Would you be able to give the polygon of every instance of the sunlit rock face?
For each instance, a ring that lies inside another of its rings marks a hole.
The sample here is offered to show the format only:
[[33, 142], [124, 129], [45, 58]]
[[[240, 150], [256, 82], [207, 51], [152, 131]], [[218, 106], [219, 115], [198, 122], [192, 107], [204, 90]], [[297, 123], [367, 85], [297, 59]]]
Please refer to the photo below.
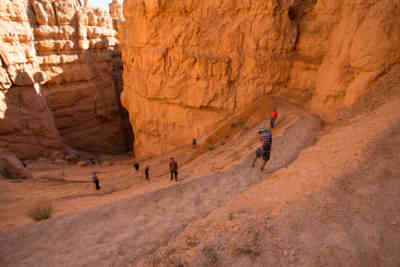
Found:
[[40, 83], [44, 81], [44, 73], [41, 72], [36, 49], [32, 24], [33, 11], [31, 8], [27, 13], [28, 1], [9, 1], [5, 0], [0, 2], [0, 55], [1, 59], [0, 68], [0, 86], [1, 90], [0, 95], [1, 106], [0, 117], [0, 147], [7, 149], [21, 157], [34, 157], [57, 150], [63, 149], [63, 143], [60, 136], [42, 90], [40, 90]]
[[297, 45], [289, 82], [287, 86], [291, 92], [309, 92], [310, 107], [316, 113], [331, 119], [336, 119], [336, 112], [344, 107], [350, 107], [362, 97], [371, 93], [369, 89], [370, 85], [390, 71], [400, 60], [400, 2], [395, 0], [366, 1], [354, 0], [331, 1], [325, 0], [314, 0], [315, 4], [299, 21], [299, 40]]
[[110, 17], [111, 15], [112, 19], [119, 21], [123, 19], [122, 10], [122, 6], [119, 1], [120, 0], [113, 0], [109, 5]]
[[202, 138], [212, 133], [219, 124], [232, 115], [244, 109], [258, 98], [273, 91], [289, 79], [290, 69], [290, 58], [296, 43], [297, 27], [284, 13], [283, 7], [276, 1], [164, 1], [158, 2], [127, 0], [124, 4], [124, 16], [126, 20], [120, 32], [124, 67], [124, 89], [122, 98], [123, 104], [130, 112], [131, 122], [134, 128], [136, 153], [159, 153], [190, 142], [194, 137]]
[[65, 151], [66, 147], [95, 152], [114, 153], [126, 151], [130, 143], [122, 129], [125, 122], [121, 115], [121, 107], [119, 102], [120, 82], [113, 79], [120, 79], [121, 67], [120, 53], [112, 19], [108, 13], [102, 10], [82, 7], [78, 0], [40, 0], [20, 1], [2, 0], [0, 4], [0, 89], [0, 147], [4, 147], [21, 157], [28, 158], [48, 155], [58, 150]]
[[128, 109], [135, 134], [135, 152], [142, 155], [158, 154], [190, 142], [193, 137], [202, 138], [210, 134], [229, 117], [245, 109], [261, 96], [276, 95], [300, 104], [325, 118], [335, 118], [336, 111], [354, 104], [360, 96], [368, 94], [368, 85], [400, 60], [400, 29], [399, 2], [395, 0], [367, 1], [347, 0], [305, 0], [301, 1], [229, 0], [197, 1], [170, 0], [166, 1], [124, 0], [124, 16], [126, 20], [119, 31], [124, 67], [124, 89], [122, 97], [123, 105]]

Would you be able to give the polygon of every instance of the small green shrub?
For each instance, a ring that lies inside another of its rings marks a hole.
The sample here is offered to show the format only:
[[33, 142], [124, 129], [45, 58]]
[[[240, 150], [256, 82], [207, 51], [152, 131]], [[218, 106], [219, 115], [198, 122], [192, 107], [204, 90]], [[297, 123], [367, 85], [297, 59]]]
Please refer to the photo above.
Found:
[[258, 248], [252, 247], [248, 246], [250, 247], [236, 247], [235, 250], [238, 254], [242, 254], [251, 256], [252, 257], [258, 257], [260, 254], [260, 250], [259, 252]]
[[223, 145], [227, 144], [226, 143], [223, 139], [220, 144]]
[[253, 258], [259, 257], [261, 253], [260, 240], [260, 234], [257, 230], [257, 232], [250, 232], [250, 231], [247, 233], [252, 235], [250, 237], [251, 239], [236, 245], [234, 248], [235, 252], [239, 254], [246, 255]]
[[211, 143], [208, 147], [208, 151], [209, 149], [211, 151], [216, 149], [216, 146], [212, 144]]
[[36, 203], [35, 203], [32, 208], [28, 211], [27, 215], [36, 221], [40, 221], [43, 220], [48, 219], [52, 216], [53, 208], [52, 203], [47, 201], [40, 201]]

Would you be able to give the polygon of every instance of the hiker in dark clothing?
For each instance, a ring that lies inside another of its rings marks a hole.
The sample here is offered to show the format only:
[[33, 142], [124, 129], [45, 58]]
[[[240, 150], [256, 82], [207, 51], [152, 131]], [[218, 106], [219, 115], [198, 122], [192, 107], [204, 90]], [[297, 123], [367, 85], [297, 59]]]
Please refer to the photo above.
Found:
[[96, 173], [97, 172], [93, 172], [92, 179], [96, 187], [96, 190], [100, 190], [99, 180]]
[[146, 180], [150, 181], [149, 174], [149, 168], [147, 165], [145, 168], [145, 176]]
[[265, 127], [261, 127], [259, 131], [260, 139], [261, 143], [262, 141], [262, 146], [257, 149], [256, 152], [256, 156], [252, 164], [252, 167], [254, 167], [256, 162], [258, 158], [262, 157], [263, 159], [263, 163], [260, 169], [262, 172], [264, 169], [265, 165], [270, 158], [270, 154], [272, 142], [272, 136], [271, 132], [266, 129]]
[[278, 114], [277, 115], [277, 111], [275, 108], [270, 114], [270, 125], [271, 129], [273, 129], [275, 124], [275, 122], [277, 118]]
[[197, 144], [197, 141], [195, 137], [192, 142], [192, 147], [193, 149], [196, 148]]
[[296, 15], [294, 6], [291, 5], [288, 10], [288, 15], [289, 19], [293, 21], [295, 19]]
[[139, 171], [139, 163], [137, 162], [135, 162], [134, 165], [133, 165], [136, 171]]
[[174, 178], [175, 176], [175, 180], [177, 183], [178, 179], [178, 165], [174, 158], [170, 158], [169, 166], [170, 170], [171, 177], [170, 180], [172, 181]]

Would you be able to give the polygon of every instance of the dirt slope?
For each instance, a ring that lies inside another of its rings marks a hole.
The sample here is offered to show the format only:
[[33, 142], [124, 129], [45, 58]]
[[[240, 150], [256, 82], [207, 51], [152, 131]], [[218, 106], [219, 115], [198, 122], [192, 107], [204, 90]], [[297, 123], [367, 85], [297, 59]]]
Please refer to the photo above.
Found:
[[[196, 179], [189, 179], [175, 185], [156, 191], [147, 193], [137, 197], [129, 198], [107, 205], [69, 216], [60, 217], [0, 234], [0, 258], [6, 266], [119, 266], [134, 264], [167, 243], [172, 238], [176, 237], [189, 224], [208, 215], [212, 211], [246, 190], [251, 186], [260, 182], [267, 177], [266, 173], [274, 171], [287, 165], [294, 160], [303, 148], [313, 143], [320, 124], [319, 120], [309, 115], [299, 115], [293, 107], [288, 117], [292, 121], [283, 133], [276, 132], [278, 137], [274, 138], [273, 149], [277, 153], [273, 155], [265, 172], [261, 177], [259, 169], [250, 167], [250, 161], [252, 157], [251, 150], [248, 146], [241, 144], [246, 149], [241, 161], [225, 171], [216, 173]], [[210, 165], [203, 162], [206, 158], [200, 158], [190, 164], [196, 165]], [[248, 135], [254, 137], [259, 125], [249, 131]], [[183, 175], [188, 176], [188, 166], [183, 171]], [[229, 146], [220, 150], [228, 150]], [[219, 153], [217, 148], [213, 153]]]
[[394, 111], [398, 109], [400, 99], [379, 108], [375, 111], [357, 117], [334, 126], [327, 127], [325, 133], [315, 145], [305, 150], [288, 168], [279, 170], [268, 179], [244, 193], [223, 207], [212, 212], [208, 217], [193, 224], [174, 240], [143, 261], [137, 266], [317, 266], [400, 266], [400, 257], [398, 253], [400, 246], [400, 163], [399, 151], [400, 143], [400, 114]]
[[[23, 225], [33, 223], [32, 219], [27, 216], [27, 211], [37, 202], [52, 202], [54, 207], [53, 217], [74, 213], [109, 203], [154, 191], [170, 186], [168, 167], [169, 156], [174, 156], [178, 161], [180, 166], [179, 171], [180, 180], [198, 179], [216, 172], [226, 170], [238, 163], [256, 148], [259, 144], [255, 128], [275, 104], [279, 109], [279, 119], [276, 127], [273, 131], [274, 137], [281, 136], [302, 117], [303, 111], [280, 101], [267, 98], [259, 101], [250, 107], [248, 111], [229, 121], [212, 136], [211, 140], [204, 140], [196, 150], [188, 145], [164, 155], [153, 158], [141, 159], [140, 163], [142, 167], [139, 172], [132, 170], [133, 160], [126, 155], [107, 157], [103, 158], [104, 162], [100, 165], [91, 165], [83, 167], [78, 165], [69, 165], [65, 163], [42, 161], [28, 162], [28, 168], [34, 175], [34, 179], [15, 181], [0, 179], [0, 231], [7, 231]], [[96, 192], [90, 176], [95, 170], [100, 178], [102, 190]], [[145, 165], [150, 166], [151, 183], [147, 182], [144, 178], [143, 169]], [[284, 157], [280, 157], [280, 153], [272, 153], [272, 160], [289, 160]]]
[[[274, 131], [273, 155], [267, 170], [261, 177], [258, 169], [249, 168], [250, 152], [255, 148], [254, 135], [256, 128], [240, 133], [241, 137], [204, 155], [182, 167], [182, 175], [185, 179], [177, 185], [157, 181], [148, 188], [144, 187], [135, 193], [131, 191], [121, 192], [121, 200], [83, 212], [60, 217], [0, 234], [0, 266], [233, 266], [399, 266], [400, 258], [397, 254], [400, 244], [400, 209], [398, 205], [400, 198], [400, 160], [398, 148], [400, 144], [400, 114], [394, 112], [400, 104], [400, 100], [393, 97], [392, 103], [383, 105], [376, 110], [350, 119], [326, 126], [315, 144], [301, 152], [305, 145], [312, 144], [320, 122], [309, 116], [300, 114], [298, 110], [284, 108], [279, 128]], [[82, 199], [71, 199], [75, 204], [84, 203]], [[98, 198], [99, 203], [104, 203], [102, 198]]]

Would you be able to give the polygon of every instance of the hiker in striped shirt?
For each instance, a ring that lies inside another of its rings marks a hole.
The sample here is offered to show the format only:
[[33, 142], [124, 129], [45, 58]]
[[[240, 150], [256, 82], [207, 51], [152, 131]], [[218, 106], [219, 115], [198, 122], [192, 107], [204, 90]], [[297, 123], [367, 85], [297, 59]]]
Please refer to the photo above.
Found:
[[257, 149], [256, 152], [256, 156], [254, 160], [253, 159], [252, 167], [254, 167], [256, 162], [258, 158], [263, 158], [263, 162], [261, 167], [260, 170], [263, 171], [265, 166], [267, 162], [270, 158], [270, 154], [272, 142], [272, 136], [271, 132], [266, 129], [265, 127], [261, 127], [259, 130], [260, 140], [262, 142], [262, 146]]

